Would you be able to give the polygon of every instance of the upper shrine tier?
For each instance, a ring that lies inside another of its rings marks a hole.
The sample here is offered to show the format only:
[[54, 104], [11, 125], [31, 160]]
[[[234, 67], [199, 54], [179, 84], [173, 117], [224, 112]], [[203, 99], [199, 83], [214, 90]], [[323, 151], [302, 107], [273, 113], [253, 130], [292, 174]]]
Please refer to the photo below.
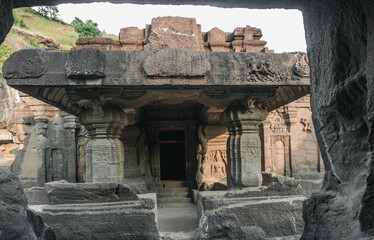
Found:
[[121, 28], [118, 41], [111, 38], [101, 38], [97, 37], [91, 38], [83, 38], [77, 40], [75, 49], [82, 49], [93, 48], [101, 50], [123, 50], [127, 51], [142, 50], [148, 50], [152, 48], [166, 46], [172, 48], [180, 48], [198, 51], [227, 52], [263, 52], [274, 53], [266, 47], [266, 41], [260, 40], [262, 36], [261, 29], [248, 26], [235, 28], [233, 32], [225, 32], [216, 27], [207, 32], [202, 32], [200, 24], [197, 24], [195, 18], [171, 17], [158, 17], [152, 19], [152, 24], [147, 26], [143, 29], [133, 27]]

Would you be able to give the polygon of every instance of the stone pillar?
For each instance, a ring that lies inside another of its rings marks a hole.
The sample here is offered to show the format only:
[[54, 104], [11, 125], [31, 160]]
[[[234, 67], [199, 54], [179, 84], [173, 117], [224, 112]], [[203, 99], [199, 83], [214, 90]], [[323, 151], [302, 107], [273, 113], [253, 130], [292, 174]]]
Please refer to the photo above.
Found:
[[267, 111], [256, 107], [250, 108], [250, 110], [243, 110], [243, 108], [237, 107], [227, 108], [223, 113], [223, 120], [228, 129], [230, 135], [227, 141], [227, 158], [228, 162], [227, 167], [227, 180], [228, 188], [232, 189], [235, 188], [261, 186], [262, 182], [261, 165], [261, 141], [259, 135], [259, 126], [266, 117], [267, 115]]
[[126, 125], [125, 113], [121, 109], [105, 108], [100, 107], [93, 110], [92, 109], [85, 111], [79, 115], [80, 122], [84, 125], [87, 130], [89, 136], [89, 140], [87, 144], [86, 155], [86, 182], [107, 182], [124, 183], [124, 147], [120, 139], [121, 131]]
[[65, 172], [65, 179], [69, 182], [77, 182], [77, 150], [76, 135], [76, 131], [79, 130], [79, 125], [77, 117], [74, 116], [66, 113], [62, 113], [64, 114], [60, 114], [64, 117], [65, 122], [64, 124], [64, 128], [66, 129], [64, 138], [65, 142], [64, 151], [64, 160], [66, 161]]

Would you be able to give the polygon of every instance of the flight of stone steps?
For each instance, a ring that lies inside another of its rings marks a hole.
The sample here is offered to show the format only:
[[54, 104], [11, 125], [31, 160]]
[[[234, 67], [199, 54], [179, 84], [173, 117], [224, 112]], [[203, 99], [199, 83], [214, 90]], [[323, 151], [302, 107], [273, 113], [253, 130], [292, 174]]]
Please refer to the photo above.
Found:
[[178, 207], [189, 206], [193, 205], [191, 199], [191, 195], [189, 187], [186, 187], [182, 181], [162, 181], [157, 187], [156, 192], [157, 190], [157, 201], [158, 207]]

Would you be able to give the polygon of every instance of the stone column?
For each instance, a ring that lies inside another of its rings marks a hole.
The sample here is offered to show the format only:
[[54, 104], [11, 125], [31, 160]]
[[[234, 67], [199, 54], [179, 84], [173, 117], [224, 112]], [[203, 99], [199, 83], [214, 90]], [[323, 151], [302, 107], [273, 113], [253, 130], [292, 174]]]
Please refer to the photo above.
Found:
[[89, 136], [89, 140], [87, 144], [86, 155], [86, 182], [105, 182], [124, 183], [124, 147], [120, 139], [121, 132], [124, 128], [126, 124], [125, 114], [121, 109], [105, 108], [100, 107], [93, 110], [92, 109], [85, 111], [79, 115], [79, 120], [86, 128]]
[[227, 126], [230, 135], [227, 141], [227, 183], [229, 189], [245, 187], [250, 187], [261, 186], [262, 182], [261, 165], [261, 141], [259, 135], [259, 126], [266, 117], [268, 112], [263, 109], [253, 107], [248, 110], [243, 110], [243, 108], [237, 107], [233, 107], [225, 110], [222, 116], [226, 126]]
[[77, 182], [77, 175], [76, 177], [77, 169], [77, 152], [76, 131], [80, 128], [77, 117], [74, 116], [66, 113], [61, 113], [60, 115], [64, 117], [65, 122], [63, 127], [67, 130], [64, 133], [65, 142], [64, 143], [64, 159], [66, 162], [64, 171], [65, 173], [65, 179], [69, 182]]

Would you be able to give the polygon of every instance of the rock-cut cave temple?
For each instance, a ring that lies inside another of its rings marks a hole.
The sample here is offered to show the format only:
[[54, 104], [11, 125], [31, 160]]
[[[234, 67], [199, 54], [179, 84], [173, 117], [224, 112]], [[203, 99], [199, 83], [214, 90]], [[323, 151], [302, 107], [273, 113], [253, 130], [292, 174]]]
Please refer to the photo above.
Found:
[[[120, 30], [119, 39], [99, 38], [78, 39], [74, 50], [23, 49], [10, 56], [3, 68], [3, 77], [12, 89], [7, 89], [5, 102], [17, 99], [16, 108], [2, 111], [6, 119], [0, 123], [0, 165], [11, 172], [1, 170], [0, 184], [7, 186], [12, 182], [22, 208], [13, 216], [23, 223], [24, 231], [11, 223], [3, 224], [3, 237], [23, 236], [40, 239], [165, 239], [158, 226], [158, 211], [181, 200], [197, 206], [199, 224], [190, 239], [333, 239], [371, 239], [373, 232], [373, 190], [371, 154], [372, 138], [372, 106], [373, 52], [374, 7], [370, 1], [273, 1], [222, 2], [212, 1], [215, 6], [261, 8], [274, 7], [297, 8], [303, 12], [309, 54], [297, 52], [277, 54], [267, 48], [260, 29], [251, 26], [239, 27], [228, 33], [216, 28], [204, 33], [194, 19], [177, 17], [157, 17], [143, 29], [126, 27]], [[2, 33], [8, 32], [7, 4], [3, 6]], [[10, 7], [32, 6], [38, 3], [8, 0]]]

